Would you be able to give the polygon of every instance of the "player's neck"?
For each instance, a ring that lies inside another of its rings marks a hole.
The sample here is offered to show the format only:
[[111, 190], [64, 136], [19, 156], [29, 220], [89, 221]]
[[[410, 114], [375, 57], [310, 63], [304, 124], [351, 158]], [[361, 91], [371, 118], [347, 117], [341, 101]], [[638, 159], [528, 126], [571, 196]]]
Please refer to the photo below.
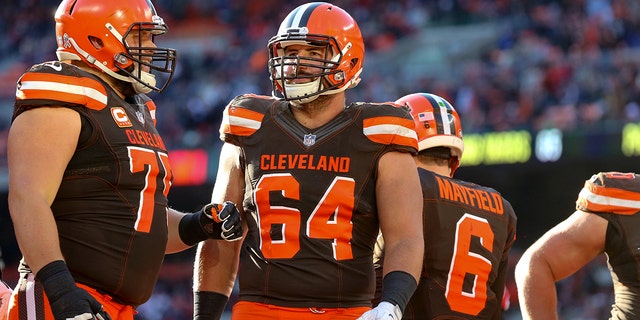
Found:
[[334, 94], [336, 95], [320, 96], [313, 101], [303, 104], [290, 104], [292, 114], [297, 121], [306, 128], [313, 129], [320, 127], [333, 119], [343, 111], [345, 106], [345, 99], [344, 94]]
[[432, 172], [442, 176], [449, 177], [450, 177], [450, 173], [451, 171], [449, 167], [447, 166], [439, 165], [431, 163], [427, 164], [424, 163], [419, 161], [416, 161], [417, 166], [421, 168]]

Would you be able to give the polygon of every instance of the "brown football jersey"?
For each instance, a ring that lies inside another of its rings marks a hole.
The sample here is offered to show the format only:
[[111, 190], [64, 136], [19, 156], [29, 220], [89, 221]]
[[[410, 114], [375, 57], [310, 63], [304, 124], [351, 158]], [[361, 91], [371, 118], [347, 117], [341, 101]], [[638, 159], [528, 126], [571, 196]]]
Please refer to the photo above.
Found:
[[82, 125], [77, 148], [65, 171], [59, 190], [51, 207], [57, 224], [62, 252], [75, 280], [108, 294], [121, 303], [138, 305], [146, 301], [152, 293], [165, 252], [167, 237], [167, 197], [172, 177], [167, 150], [155, 127], [155, 105], [146, 95], [138, 95], [124, 100], [99, 78], [74, 66], [58, 62], [49, 62], [34, 66], [20, 78], [14, 112], [14, 117], [27, 110], [42, 107], [63, 107], [73, 109], [80, 114]]
[[640, 242], [640, 213], [640, 175], [633, 173], [607, 172], [601, 172], [586, 181], [576, 203], [576, 209], [599, 215], [608, 221], [605, 244], [605, 252], [607, 256], [607, 261], [614, 283], [615, 301], [612, 308], [611, 319], [637, 319], [640, 315]]
[[422, 274], [419, 285], [405, 310], [403, 319], [501, 319], [503, 297], [506, 279], [508, 253], [515, 240], [517, 218], [510, 203], [494, 189], [468, 182], [439, 175], [427, 170], [419, 169], [424, 201], [423, 212], [425, 255]]
[[287, 102], [268, 97], [245, 95], [234, 99], [225, 110], [221, 133], [222, 140], [241, 147], [245, 165], [246, 187], [244, 208], [249, 230], [242, 253], [239, 275], [241, 300], [252, 301], [291, 307], [349, 307], [369, 305], [375, 288], [372, 253], [379, 227], [376, 206], [375, 184], [378, 161], [383, 154], [392, 151], [416, 153], [417, 146], [412, 119], [406, 111], [388, 104], [370, 104], [358, 103], [347, 106], [342, 113], [325, 125], [313, 130], [305, 128], [294, 119]]

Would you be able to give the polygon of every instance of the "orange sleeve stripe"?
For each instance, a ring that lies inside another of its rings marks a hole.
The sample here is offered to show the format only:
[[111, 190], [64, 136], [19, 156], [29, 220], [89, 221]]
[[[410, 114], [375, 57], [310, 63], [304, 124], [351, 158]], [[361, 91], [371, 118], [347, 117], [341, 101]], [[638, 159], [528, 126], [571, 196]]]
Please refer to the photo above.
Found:
[[587, 187], [591, 193], [601, 196], [633, 201], [640, 201], [640, 193], [632, 191], [625, 190], [617, 188], [607, 187], [600, 186], [592, 183], [588, 183]]
[[413, 130], [414, 126], [413, 120], [394, 116], [380, 116], [376, 117], [368, 118], [363, 120], [364, 128], [373, 126], [390, 124], [402, 126]]
[[411, 147], [417, 150], [418, 146], [417, 135], [413, 128], [415, 123], [411, 120], [398, 117], [383, 116], [366, 119], [363, 122], [363, 132], [372, 141], [383, 144], [396, 144]]
[[107, 103], [107, 92], [103, 85], [99, 82], [93, 79], [46, 73], [25, 73], [20, 81], [20, 85], [16, 93], [16, 99], [21, 100], [41, 99], [48, 100], [56, 100], [64, 103], [68, 103], [84, 105], [92, 109], [99, 110], [105, 107]]
[[154, 101], [152, 100], [150, 100], [145, 103], [148, 108], [150, 112], [151, 117], [155, 126], [157, 125], [156, 114], [156, 106]]
[[587, 183], [580, 193], [577, 203], [578, 208], [586, 209], [586, 210], [594, 212], [609, 212], [618, 214], [629, 215], [637, 213], [640, 209], [640, 194], [634, 192], [613, 188], [608, 188]]
[[596, 212], [613, 213], [623, 215], [632, 215], [640, 211], [640, 208], [636, 208], [621, 206], [617, 206], [609, 204], [600, 204], [592, 202], [587, 200], [584, 205], [585, 209], [591, 212]]
[[223, 116], [221, 127], [221, 133], [242, 136], [249, 136], [258, 130], [264, 117], [264, 114], [250, 110], [231, 106], [225, 109]]

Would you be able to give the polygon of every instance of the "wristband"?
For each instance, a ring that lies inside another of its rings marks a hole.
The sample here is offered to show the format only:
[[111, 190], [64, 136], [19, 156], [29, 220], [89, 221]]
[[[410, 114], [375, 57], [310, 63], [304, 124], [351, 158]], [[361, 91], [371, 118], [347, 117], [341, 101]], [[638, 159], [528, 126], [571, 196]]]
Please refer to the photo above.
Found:
[[398, 306], [403, 313], [410, 299], [417, 287], [417, 283], [413, 276], [403, 271], [393, 271], [385, 275], [383, 279], [382, 292], [381, 301], [386, 301]]
[[216, 320], [220, 319], [225, 309], [226, 304], [228, 300], [228, 297], [222, 294], [214, 292], [204, 291], [195, 291], [194, 294], [194, 315], [193, 320]]
[[61, 296], [77, 287], [75, 282], [65, 262], [61, 260], [57, 260], [49, 263], [39, 270], [35, 277], [42, 285], [47, 296], [50, 301], [54, 301], [61, 297]]
[[192, 246], [204, 240], [208, 239], [208, 237], [201, 225], [200, 219], [200, 215], [202, 212], [193, 213], [187, 214], [181, 218], [178, 229], [180, 238], [183, 242], [189, 246]]

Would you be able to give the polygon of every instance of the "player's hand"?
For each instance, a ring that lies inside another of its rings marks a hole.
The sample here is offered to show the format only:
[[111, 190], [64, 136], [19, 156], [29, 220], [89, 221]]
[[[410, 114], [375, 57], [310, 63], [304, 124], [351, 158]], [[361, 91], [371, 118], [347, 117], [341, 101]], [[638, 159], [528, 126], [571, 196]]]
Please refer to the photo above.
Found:
[[104, 311], [102, 305], [92, 296], [86, 291], [77, 286], [71, 274], [63, 260], [57, 260], [49, 263], [40, 269], [36, 275], [36, 279], [42, 284], [55, 320], [79, 320], [86, 319], [111, 320], [110, 316]]
[[242, 236], [242, 226], [240, 214], [234, 203], [227, 201], [222, 204], [207, 204], [202, 210], [200, 221], [204, 231], [209, 238], [217, 239], [221, 239], [229, 241], [234, 241], [239, 240]]
[[51, 309], [55, 319], [74, 320], [111, 320], [110, 316], [104, 311], [102, 305], [86, 291], [80, 288], [76, 287], [75, 288], [55, 298], [55, 300], [50, 300]]
[[382, 301], [373, 309], [366, 312], [356, 320], [401, 320], [402, 316], [402, 313], [399, 307], [385, 301]]

